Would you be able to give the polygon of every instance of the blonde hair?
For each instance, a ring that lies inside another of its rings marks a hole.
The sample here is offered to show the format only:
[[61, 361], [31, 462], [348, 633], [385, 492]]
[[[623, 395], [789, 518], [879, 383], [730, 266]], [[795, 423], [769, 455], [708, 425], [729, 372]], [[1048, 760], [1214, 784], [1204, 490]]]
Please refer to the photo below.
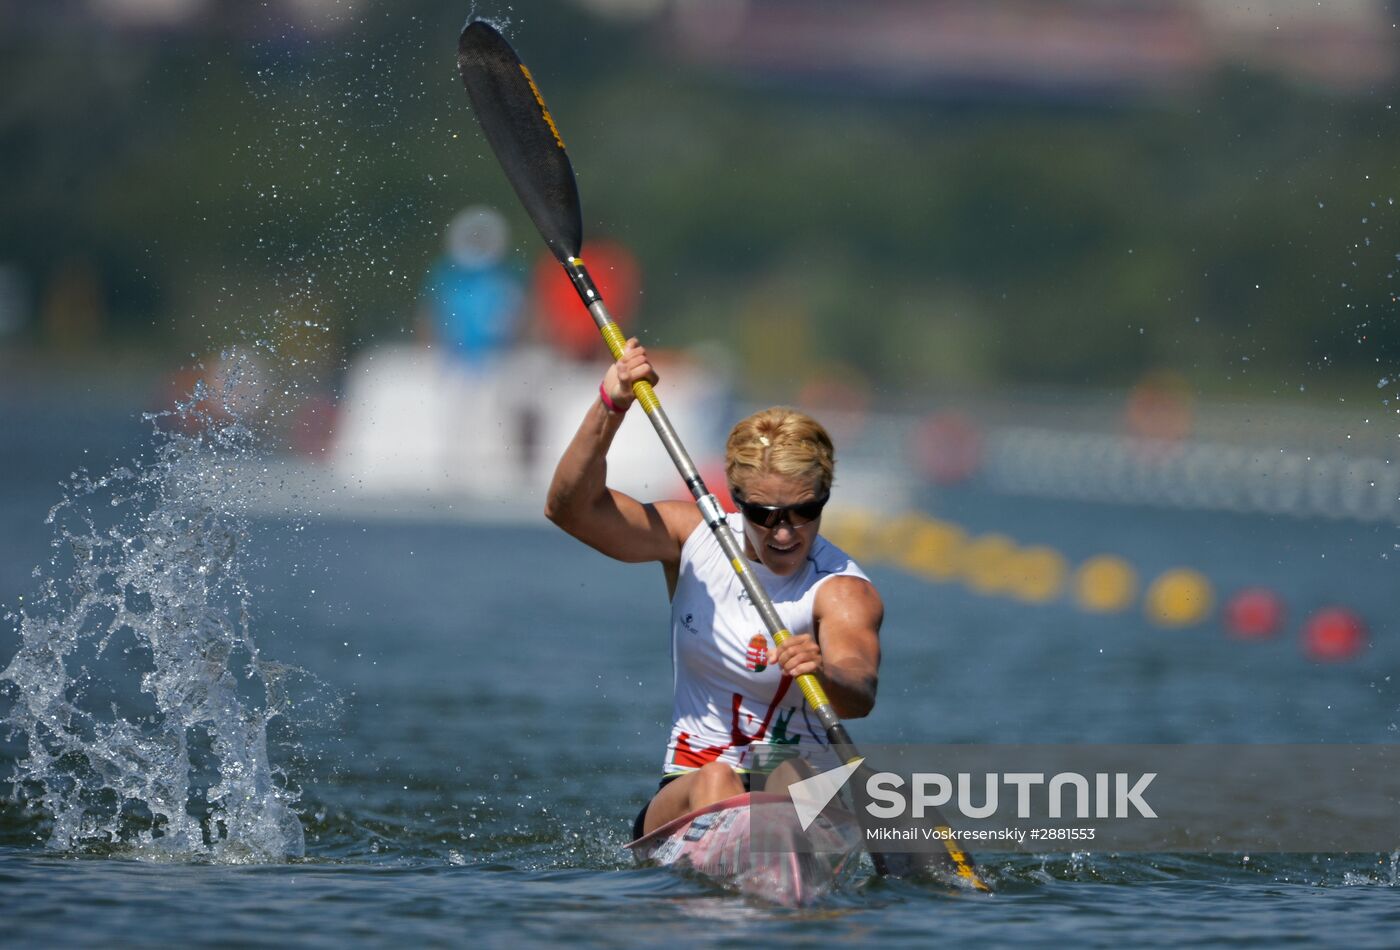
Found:
[[726, 475], [731, 486], [736, 486], [751, 476], [773, 474], [800, 479], [813, 479], [818, 496], [829, 493], [834, 475], [834, 446], [828, 433], [820, 423], [803, 412], [788, 407], [774, 407], [754, 413], [734, 426], [726, 444]]

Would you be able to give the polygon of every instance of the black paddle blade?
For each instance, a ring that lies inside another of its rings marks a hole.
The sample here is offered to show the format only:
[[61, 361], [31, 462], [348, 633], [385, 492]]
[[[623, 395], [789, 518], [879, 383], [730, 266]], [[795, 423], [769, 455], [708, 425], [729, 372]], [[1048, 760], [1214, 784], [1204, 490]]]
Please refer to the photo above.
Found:
[[479, 20], [470, 23], [459, 36], [458, 66], [477, 119], [491, 147], [520, 200], [556, 258], [563, 264], [579, 254], [582, 241], [582, 224], [579, 198], [573, 170], [559, 132], [531, 75], [507, 41], [489, 23]]

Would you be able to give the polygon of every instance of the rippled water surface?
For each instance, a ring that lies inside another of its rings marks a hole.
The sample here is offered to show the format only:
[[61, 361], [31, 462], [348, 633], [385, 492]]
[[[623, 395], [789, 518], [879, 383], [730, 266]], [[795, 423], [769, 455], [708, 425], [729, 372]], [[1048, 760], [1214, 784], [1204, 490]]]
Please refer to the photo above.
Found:
[[[0, 663], [71, 632], [77, 645], [66, 657], [34, 655], [0, 702], [12, 721], [69, 723], [69, 747], [48, 743], [52, 761], [37, 762], [24, 729], [1, 741], [0, 762], [8, 778], [21, 765], [18, 797], [0, 806], [0, 907], [7, 937], [28, 942], [263, 943], [423, 942], [656, 944], [670, 942], [924, 944], [947, 941], [1075, 943], [1390, 943], [1400, 918], [1391, 840], [1359, 856], [985, 856], [998, 893], [987, 899], [865, 876], [817, 910], [787, 911], [745, 901], [701, 880], [632, 866], [621, 845], [660, 760], [670, 688], [664, 588], [657, 568], [611, 563], [544, 525], [511, 527], [354, 520], [296, 522], [249, 515], [211, 474], [238, 446], [185, 445], [174, 458], [158, 455], [147, 426], [129, 413], [77, 404], [36, 409], [6, 406], [0, 494], [0, 595], [13, 614], [0, 629]], [[1253, 644], [1227, 639], [1214, 624], [1168, 633], [1132, 617], [1092, 618], [1064, 606], [1030, 607], [930, 584], [887, 567], [871, 569], [888, 603], [880, 708], [853, 731], [871, 741], [1038, 742], [1383, 742], [1395, 739], [1393, 529], [1007, 501], [968, 494], [929, 499], [933, 510], [977, 528], [1056, 545], [1079, 558], [1106, 549], [1153, 569], [1187, 563], [1228, 585], [1267, 581], [1303, 603], [1344, 598], [1372, 619], [1373, 648], [1357, 662], [1322, 667], [1304, 659], [1291, 638]], [[82, 463], [97, 477], [141, 454], [134, 481], [83, 491], [47, 525], [63, 476]], [[66, 718], [38, 700], [40, 660], [61, 666], [76, 709]], [[178, 577], [141, 587], [139, 558], [177, 547]], [[105, 776], [144, 796], [146, 809], [122, 808], [98, 793]], [[168, 696], [144, 680], [163, 645], [171, 652]], [[102, 746], [114, 764], [94, 780], [74, 751]], [[80, 624], [72, 606], [86, 594], [102, 603]], [[105, 550], [112, 570], [82, 573]], [[73, 536], [107, 539], [74, 553]], [[165, 831], [190, 818], [178, 847]], [[161, 475], [140, 488], [140, 471]]]

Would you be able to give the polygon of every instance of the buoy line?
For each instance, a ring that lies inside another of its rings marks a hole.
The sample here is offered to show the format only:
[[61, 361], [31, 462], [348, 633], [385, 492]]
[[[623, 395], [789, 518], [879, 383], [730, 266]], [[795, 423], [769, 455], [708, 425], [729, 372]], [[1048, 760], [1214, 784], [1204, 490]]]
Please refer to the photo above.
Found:
[[[978, 595], [1013, 599], [1034, 607], [1064, 602], [1084, 612], [1104, 615], [1125, 614], [1136, 609], [1153, 626], [1164, 629], [1191, 628], [1216, 618], [1229, 636], [1246, 642], [1271, 639], [1284, 628], [1287, 612], [1283, 597], [1263, 586], [1247, 586], [1222, 599], [1214, 583], [1201, 571], [1189, 566], [1170, 567], [1148, 580], [1124, 557], [1111, 553], [1094, 554], [1075, 565], [1061, 552], [1045, 544], [1024, 544], [1002, 533], [971, 534], [960, 525], [916, 511], [896, 515], [857, 508], [835, 508], [824, 515], [823, 534], [857, 560], [866, 563], [885, 563], [934, 583], [959, 584]], [[1317, 610], [1301, 622], [1299, 647], [1309, 659], [1325, 662], [1352, 659], [1366, 649], [1368, 637], [1365, 621], [1354, 611], [1334, 604]]]

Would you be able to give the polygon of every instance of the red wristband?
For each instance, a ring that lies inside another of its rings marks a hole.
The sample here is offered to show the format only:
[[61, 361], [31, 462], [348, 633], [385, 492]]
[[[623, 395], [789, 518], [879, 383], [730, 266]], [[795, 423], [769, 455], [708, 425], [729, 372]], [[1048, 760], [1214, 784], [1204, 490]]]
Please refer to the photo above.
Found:
[[623, 414], [627, 411], [626, 407], [619, 408], [612, 400], [606, 391], [604, 383], [600, 382], [599, 389], [600, 397], [602, 402], [609, 411], [615, 414]]

